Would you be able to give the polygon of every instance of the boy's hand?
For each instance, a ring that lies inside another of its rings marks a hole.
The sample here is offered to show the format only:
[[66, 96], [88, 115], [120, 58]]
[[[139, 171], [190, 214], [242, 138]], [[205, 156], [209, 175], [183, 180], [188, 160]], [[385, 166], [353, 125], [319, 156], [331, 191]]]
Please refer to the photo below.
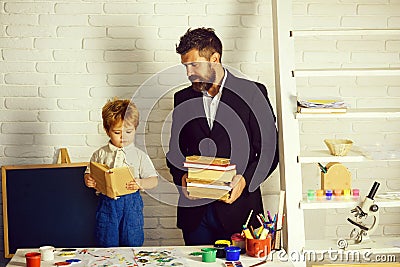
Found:
[[90, 188], [94, 188], [96, 187], [96, 183], [94, 179], [89, 175], [91, 174], [87, 174], [84, 176], [85, 184], [86, 186]]
[[245, 188], [246, 182], [243, 176], [241, 175], [235, 175], [232, 180], [231, 185], [230, 183], [231, 188], [232, 188], [230, 197], [226, 200], [222, 200], [227, 204], [231, 204], [235, 201], [240, 197], [242, 193], [244, 188]]
[[141, 188], [137, 182], [135, 181], [131, 181], [126, 184], [126, 189], [131, 190], [139, 190]]

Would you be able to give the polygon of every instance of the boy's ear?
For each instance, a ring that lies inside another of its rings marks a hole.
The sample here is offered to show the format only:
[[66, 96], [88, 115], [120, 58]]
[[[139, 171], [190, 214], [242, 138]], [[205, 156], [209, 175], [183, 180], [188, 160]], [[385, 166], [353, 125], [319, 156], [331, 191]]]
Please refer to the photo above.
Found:
[[220, 63], [220, 54], [218, 52], [214, 52], [211, 56], [210, 58], [210, 62], [215, 63]]

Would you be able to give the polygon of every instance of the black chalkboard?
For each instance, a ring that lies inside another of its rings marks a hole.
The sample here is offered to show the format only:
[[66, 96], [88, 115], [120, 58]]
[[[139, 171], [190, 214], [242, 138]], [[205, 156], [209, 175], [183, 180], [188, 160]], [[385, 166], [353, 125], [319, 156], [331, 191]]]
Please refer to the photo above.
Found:
[[12, 257], [18, 248], [37, 248], [43, 245], [50, 245], [61, 248], [70, 247], [95, 247], [95, 214], [98, 200], [94, 190], [85, 186], [83, 178], [87, 163], [68, 163], [62, 164], [7, 166], [2, 166], [2, 185], [3, 207], [4, 237], [4, 249], [6, 258]]

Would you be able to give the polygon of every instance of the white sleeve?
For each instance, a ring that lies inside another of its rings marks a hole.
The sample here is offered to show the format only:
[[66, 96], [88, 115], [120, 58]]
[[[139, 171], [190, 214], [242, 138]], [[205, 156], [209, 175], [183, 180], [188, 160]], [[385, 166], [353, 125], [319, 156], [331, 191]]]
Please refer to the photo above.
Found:
[[148, 178], [153, 176], [157, 176], [157, 173], [151, 160], [149, 156], [143, 152], [143, 153], [140, 158], [141, 158], [140, 162], [139, 171], [139, 177], [142, 178]]

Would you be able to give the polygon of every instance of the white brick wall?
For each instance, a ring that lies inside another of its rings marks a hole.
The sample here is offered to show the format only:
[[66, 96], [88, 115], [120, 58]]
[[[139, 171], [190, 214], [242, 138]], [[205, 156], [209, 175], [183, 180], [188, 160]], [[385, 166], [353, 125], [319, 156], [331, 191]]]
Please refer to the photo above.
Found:
[[[214, 27], [224, 43], [223, 62], [243, 72], [254, 80], [260, 80], [270, 87], [270, 95], [274, 97], [270, 5], [269, 1], [211, 1], [118, 1], [94, 1], [82, 3], [71, 1], [41, 2], [25, 1], [4, 1], [0, 7], [0, 21], [1, 25], [0, 44], [1, 49], [0, 66], [1, 70], [0, 81], [0, 133], [0, 165], [47, 163], [54, 163], [59, 147], [67, 147], [73, 162], [88, 161], [93, 151], [108, 140], [102, 131], [100, 111], [106, 100], [114, 96], [131, 98], [141, 84], [159, 71], [180, 64], [180, 58], [175, 52], [175, 45], [187, 28], [201, 26]], [[138, 133], [137, 140], [146, 140], [146, 148], [159, 172], [167, 179], [171, 179], [165, 164], [164, 149], [168, 143], [170, 120], [164, 125], [165, 118], [170, 115], [172, 107], [172, 94], [168, 94], [157, 103], [147, 121], [142, 118], [139, 128], [142, 133]], [[180, 231], [176, 228], [175, 207], [144, 195], [145, 205], [146, 245], [176, 245], [183, 244]], [[144, 115], [156, 100], [153, 91], [142, 89], [138, 105]], [[280, 189], [276, 173], [263, 187], [267, 199]], [[161, 77], [160, 82], [164, 84], [163, 90], [177, 86], [166, 77]], [[177, 201], [176, 196], [167, 191], [159, 195], [160, 199]], [[265, 203], [269, 209], [276, 209], [275, 203]], [[154, 86], [154, 80], [148, 86]]]
[[[224, 43], [223, 63], [240, 70], [250, 78], [265, 83], [270, 89], [273, 105], [275, 101], [272, 40], [271, 5], [269, 0], [244, 1], [240, 0], [206, 1], [195, 0], [121, 1], [117, 0], [105, 1], [96, 0], [84, 2], [67, 1], [36, 2], [32, 0], [20, 1], [5, 0], [0, 6], [0, 126], [0, 165], [47, 163], [53, 163], [59, 147], [67, 147], [73, 162], [87, 161], [93, 151], [107, 140], [101, 127], [100, 109], [106, 100], [114, 96], [131, 98], [141, 84], [157, 72], [180, 63], [180, 58], [175, 52], [175, 45], [187, 28], [201, 26], [214, 27]], [[397, 1], [369, 0], [362, 4], [357, 1], [305, 1], [294, 1], [295, 28], [313, 27], [318, 24], [324, 27], [357, 27], [400, 28], [400, 7]], [[327, 63], [335, 67], [351, 67], [371, 64], [399, 66], [399, 41], [389, 38], [382, 42], [377, 39], [363, 38], [311, 38], [297, 44], [296, 58], [298, 66], [308, 66], [317, 67]], [[332, 94], [338, 93], [355, 106], [383, 105], [399, 107], [400, 101], [400, 81], [398, 77], [385, 77], [385, 85], [376, 77], [344, 77], [331, 79], [321, 78], [302, 79], [299, 83], [308, 93], [329, 89]], [[182, 244], [180, 232], [175, 226], [175, 208], [144, 196], [145, 202], [146, 240], [145, 245]], [[163, 127], [163, 117], [168, 115], [172, 107], [171, 95], [161, 98], [148, 122], [141, 121], [140, 130], [146, 131], [149, 144], [147, 148], [160, 173], [168, 177], [162, 146], [167, 145], [169, 124]], [[302, 147], [321, 147], [320, 140], [336, 134], [330, 130], [341, 129], [335, 136], [348, 135], [365, 144], [371, 140], [361, 136], [363, 129], [370, 129], [366, 122], [350, 123], [334, 122], [333, 126], [324, 122], [325, 129], [312, 129], [313, 125], [306, 123], [301, 126], [303, 133], [313, 138], [305, 138]], [[393, 122], [382, 120], [380, 129], [386, 129], [383, 138], [378, 129], [368, 136], [383, 143], [400, 144], [397, 121], [393, 126], [383, 126]], [[276, 210], [276, 194], [279, 189], [279, 178], [276, 172], [263, 186], [266, 209]], [[399, 233], [400, 223], [392, 216], [382, 234]], [[154, 100], [151, 92], [142, 91], [139, 106], [145, 107]], [[390, 190], [400, 190], [399, 184], [393, 172], [385, 182]], [[358, 179], [365, 179], [367, 174], [357, 170]], [[164, 85], [170, 85], [168, 80], [163, 80]], [[161, 145], [160, 136], [161, 130], [163, 134]], [[353, 99], [359, 92], [360, 98]], [[137, 138], [143, 140], [143, 133]]]

